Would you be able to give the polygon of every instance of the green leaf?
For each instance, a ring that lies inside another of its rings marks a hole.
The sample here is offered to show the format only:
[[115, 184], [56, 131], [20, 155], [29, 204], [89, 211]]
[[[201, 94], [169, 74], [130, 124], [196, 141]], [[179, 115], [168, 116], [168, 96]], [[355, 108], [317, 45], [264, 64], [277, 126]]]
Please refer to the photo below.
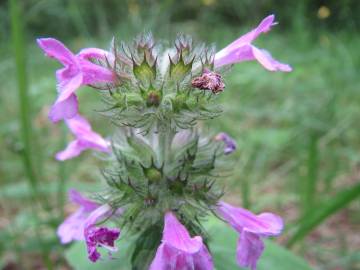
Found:
[[298, 229], [289, 241], [287, 246], [292, 246], [298, 241], [302, 239], [324, 220], [330, 216], [343, 208], [348, 204], [360, 196], [360, 183], [357, 184], [338, 193], [336, 196], [332, 196], [327, 202], [319, 206], [313, 211], [302, 218], [302, 222], [303, 221]]
[[[238, 238], [238, 233], [229, 226], [212, 216], [205, 225], [211, 237], [209, 243], [209, 248], [213, 256], [216, 269], [220, 270], [224, 269], [229, 270], [237, 270], [241, 269], [236, 262], [236, 246]], [[265, 240], [265, 245], [266, 247], [264, 252], [258, 263], [258, 270], [311, 270], [312, 268], [308, 265], [306, 261], [270, 240]]]

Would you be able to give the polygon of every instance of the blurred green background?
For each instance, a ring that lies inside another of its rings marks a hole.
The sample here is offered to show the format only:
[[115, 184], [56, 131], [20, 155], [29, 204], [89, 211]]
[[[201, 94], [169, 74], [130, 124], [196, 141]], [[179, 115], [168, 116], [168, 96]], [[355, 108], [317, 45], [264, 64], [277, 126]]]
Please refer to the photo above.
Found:
[[[360, 35], [360, 0], [308, 0], [296, 1], [274, 0], [163, 0], [117, 0], [89, 1], [32, 0], [20, 1], [11, 0], [0, 2], [0, 146], [0, 269], [71, 269], [64, 257], [65, 247], [60, 245], [54, 232], [63, 217], [74, 209], [66, 201], [67, 187], [77, 187], [83, 190], [94, 190], [101, 177], [97, 167], [99, 163], [90, 151], [73, 160], [63, 163], [56, 162], [53, 156], [70, 138], [64, 125], [52, 125], [47, 119], [48, 110], [56, 95], [54, 71], [61, 65], [46, 58], [36, 45], [35, 38], [51, 36], [60, 39], [76, 53], [80, 48], [94, 46], [108, 48], [112, 37], [127, 40], [144, 31], [153, 31], [155, 38], [170, 39], [180, 32], [192, 35], [194, 39], [216, 44], [219, 49], [249, 30], [268, 14], [274, 13], [279, 23], [271, 32], [258, 38], [255, 44], [270, 51], [276, 59], [292, 65], [295, 71], [287, 74], [268, 72], [255, 62], [237, 64], [225, 77], [227, 88], [221, 97], [225, 115], [206, 124], [214, 131], [226, 131], [238, 141], [238, 151], [233, 156], [236, 165], [232, 177], [228, 178], [227, 200], [240, 204], [256, 212], [266, 210], [277, 212], [285, 219], [287, 225], [284, 235], [277, 241], [305, 259], [316, 269], [360, 269], [360, 183]], [[96, 91], [85, 89], [79, 91], [82, 104], [82, 112], [91, 118], [94, 128], [104, 134], [112, 129], [95, 111], [100, 108]]]

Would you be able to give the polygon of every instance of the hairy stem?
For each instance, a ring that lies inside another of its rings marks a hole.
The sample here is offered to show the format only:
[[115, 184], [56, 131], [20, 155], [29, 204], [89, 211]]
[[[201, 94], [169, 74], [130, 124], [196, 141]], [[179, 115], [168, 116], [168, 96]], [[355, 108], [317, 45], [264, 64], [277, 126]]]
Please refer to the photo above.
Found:
[[158, 156], [159, 164], [165, 164], [168, 159], [170, 151], [172, 141], [175, 135], [175, 133], [171, 128], [167, 129], [164, 129], [158, 128], [158, 148], [159, 146], [158, 152]]

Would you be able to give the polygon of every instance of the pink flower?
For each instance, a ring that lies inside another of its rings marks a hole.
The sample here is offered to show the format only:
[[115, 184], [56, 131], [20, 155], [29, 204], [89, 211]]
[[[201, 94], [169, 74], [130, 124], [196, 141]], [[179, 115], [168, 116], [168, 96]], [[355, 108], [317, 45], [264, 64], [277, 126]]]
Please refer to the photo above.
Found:
[[257, 60], [265, 68], [271, 71], [280, 71], [289, 72], [293, 69], [289, 65], [281, 63], [274, 59], [272, 57], [269, 52], [263, 49], [260, 49], [251, 44], [261, 33], [268, 32], [272, 26], [276, 24], [274, 21], [275, 17], [274, 15], [270, 15], [261, 21], [257, 28], [254, 29], [236, 40], [223, 49], [216, 53], [214, 63], [216, 68], [226, 65], [228, 65], [244, 61]]
[[42, 38], [37, 40], [38, 45], [40, 46], [48, 57], [56, 59], [65, 66], [56, 72], [56, 75], [58, 83], [58, 90], [59, 94], [57, 99], [50, 110], [49, 117], [52, 122], [57, 122], [62, 119], [69, 119], [75, 116], [78, 111], [78, 102], [75, 92], [80, 86], [104, 82], [114, 82], [116, 77], [112, 71], [89, 61], [89, 58], [100, 59], [111, 58], [109, 53], [100, 49], [94, 48], [89, 48], [82, 50], [79, 54], [75, 55], [58, 40], [51, 38]]
[[149, 270], [185, 270], [189, 269], [198, 270], [213, 270], [213, 264], [212, 259], [205, 245], [204, 245], [200, 236], [191, 237], [185, 227], [180, 223], [172, 212], [167, 212], [165, 215], [165, 224], [164, 226], [162, 242], [158, 248], [155, 257], [150, 266]]
[[[116, 251], [115, 241], [120, 235], [120, 229], [116, 228], [98, 227], [97, 228], [96, 223], [109, 218], [113, 213], [112, 209], [108, 204], [100, 205], [84, 197], [78, 192], [75, 190], [69, 190], [69, 196], [71, 201], [79, 205], [80, 207], [77, 211], [64, 220], [64, 221], [58, 228], [57, 233], [62, 244], [66, 244], [75, 241], [81, 241], [85, 239], [90, 260], [94, 262], [100, 258], [100, 254], [97, 250], [98, 247], [103, 247], [112, 252]], [[121, 215], [123, 209], [118, 209], [115, 213], [116, 216]]]
[[101, 206], [91, 213], [84, 223], [84, 235], [87, 247], [88, 257], [92, 262], [96, 262], [100, 258], [101, 254], [96, 250], [100, 247], [106, 248], [109, 252], [116, 252], [115, 240], [119, 238], [120, 234], [120, 229], [116, 228], [100, 227], [96, 226], [96, 224], [109, 218], [113, 212], [111, 207], [106, 204]]
[[264, 249], [264, 244], [261, 238], [263, 237], [276, 236], [280, 235], [284, 226], [282, 219], [278, 216], [271, 213], [263, 213], [256, 215], [245, 209], [232, 206], [224, 202], [220, 202], [217, 210], [218, 214], [228, 222], [240, 235], [237, 246], [237, 261], [240, 267], [249, 267], [253, 270], [256, 270], [257, 262], [261, 255]]
[[93, 131], [88, 121], [84, 117], [77, 115], [70, 119], [65, 120], [66, 123], [70, 130], [73, 134], [75, 136], [75, 140], [68, 144], [68, 146], [63, 151], [56, 153], [56, 159], [61, 161], [75, 157], [79, 155], [83, 151], [87, 149], [94, 149], [103, 152], [109, 152], [109, 142], [107, 141], [98, 134]]
[[227, 133], [222, 132], [215, 136], [215, 140], [218, 141], [223, 141], [224, 143], [224, 154], [226, 155], [231, 153], [235, 151], [237, 146], [235, 140], [230, 137]]
[[84, 224], [86, 220], [92, 211], [93, 211], [100, 206], [98, 204], [84, 197], [78, 192], [73, 189], [69, 191], [69, 197], [72, 202], [80, 206], [77, 211], [65, 219], [63, 223], [58, 227], [57, 234], [59, 237], [62, 244], [66, 244], [71, 242], [75, 240], [77, 241], [84, 240]]

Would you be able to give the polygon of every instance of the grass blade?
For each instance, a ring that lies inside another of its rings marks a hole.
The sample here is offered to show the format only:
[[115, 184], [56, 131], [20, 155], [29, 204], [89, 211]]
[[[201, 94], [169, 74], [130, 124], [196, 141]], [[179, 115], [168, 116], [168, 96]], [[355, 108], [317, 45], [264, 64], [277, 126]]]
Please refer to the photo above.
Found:
[[310, 213], [315, 202], [316, 196], [316, 190], [319, 164], [318, 159], [318, 135], [312, 134], [309, 139], [308, 151], [307, 166], [307, 174], [306, 178], [304, 182], [303, 207], [302, 211], [303, 215]]
[[31, 121], [30, 117], [31, 113], [30, 106], [30, 102], [28, 94], [28, 85], [26, 69], [26, 56], [23, 24], [21, 20], [22, 16], [20, 8], [16, 0], [11, 0], [10, 3], [11, 28], [12, 38], [12, 45], [14, 52], [16, 71], [16, 76], [18, 89], [19, 107], [20, 111], [19, 116], [20, 116], [21, 136], [23, 147], [23, 159], [26, 175], [33, 190], [37, 192], [37, 178], [35, 173], [31, 156], [32, 150], [31, 151], [32, 133]]
[[289, 240], [287, 245], [290, 247], [310, 233], [312, 230], [330, 216], [343, 208], [348, 204], [360, 196], [360, 183], [355, 184], [355, 185], [340, 192], [334, 197], [330, 198], [328, 202], [324, 203], [322, 207], [319, 207], [319, 210], [313, 212], [303, 217], [303, 221], [300, 225], [299, 229], [295, 233]]

